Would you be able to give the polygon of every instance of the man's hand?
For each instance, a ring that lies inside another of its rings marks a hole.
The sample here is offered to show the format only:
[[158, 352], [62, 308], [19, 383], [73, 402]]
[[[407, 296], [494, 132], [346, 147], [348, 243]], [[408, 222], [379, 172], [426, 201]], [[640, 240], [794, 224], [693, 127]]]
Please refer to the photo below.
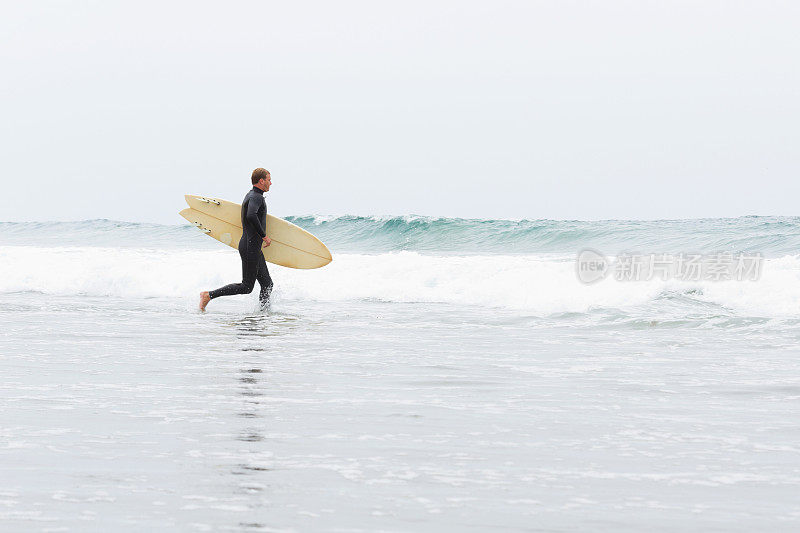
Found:
[[268, 236], [264, 236], [266, 237], [263, 237], [263, 247], [266, 247], [270, 245], [271, 244], [271, 240]]

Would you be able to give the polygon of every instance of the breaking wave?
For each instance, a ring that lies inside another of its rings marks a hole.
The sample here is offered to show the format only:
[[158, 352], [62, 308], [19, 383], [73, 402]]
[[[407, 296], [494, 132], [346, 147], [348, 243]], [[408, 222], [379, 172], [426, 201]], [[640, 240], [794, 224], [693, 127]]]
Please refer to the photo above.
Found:
[[[681, 307], [680, 314], [690, 314], [699, 306], [715, 305], [723, 313], [751, 316], [797, 315], [800, 311], [800, 256], [790, 256], [766, 260], [760, 280], [744, 282], [683, 282], [675, 281], [623, 282], [607, 279], [594, 285], [584, 285], [576, 279], [573, 256], [538, 255], [434, 255], [405, 251], [376, 254], [341, 253], [325, 268], [307, 271], [270, 266], [276, 285], [276, 298], [336, 302], [359, 300], [441, 303], [521, 310], [538, 315], [565, 313], [584, 313], [599, 309], [630, 309], [659, 302], [662, 309], [664, 298]], [[240, 272], [239, 256], [230, 249], [206, 250], [185, 250], [140, 248], [0, 246], [0, 293], [33, 291], [44, 294], [133, 298], [174, 297], [195, 298], [199, 290], [213, 288], [238, 279]]]
[[[747, 217], [719, 219], [646, 221], [581, 221], [469, 219], [414, 216], [379, 217], [375, 216], [318, 216], [290, 216], [285, 219], [310, 231], [326, 243], [333, 252], [379, 253], [397, 251], [445, 254], [517, 254], [572, 253], [585, 247], [595, 248], [612, 255], [623, 251], [674, 252], [751, 251], [774, 257], [797, 253], [800, 249], [800, 217]], [[0, 223], [0, 244], [35, 245], [39, 246], [71, 244], [127, 248], [219, 249], [219, 243], [207, 238], [188, 224], [169, 225], [99, 220], [56, 222]]]

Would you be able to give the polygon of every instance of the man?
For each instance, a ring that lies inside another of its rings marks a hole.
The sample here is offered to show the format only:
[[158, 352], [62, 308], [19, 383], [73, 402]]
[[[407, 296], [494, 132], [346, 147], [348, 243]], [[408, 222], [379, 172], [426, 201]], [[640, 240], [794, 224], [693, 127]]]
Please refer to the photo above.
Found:
[[246, 195], [243, 201], [241, 211], [241, 219], [243, 231], [238, 247], [242, 263], [242, 282], [227, 285], [215, 290], [201, 292], [200, 310], [205, 311], [206, 306], [212, 299], [222, 296], [251, 293], [257, 279], [261, 287], [259, 299], [263, 308], [268, 303], [273, 284], [262, 253], [262, 247], [271, 245], [271, 240], [266, 235], [266, 206], [263, 194], [268, 191], [271, 185], [271, 177], [269, 171], [263, 168], [257, 168], [252, 172], [251, 180], [253, 187]]

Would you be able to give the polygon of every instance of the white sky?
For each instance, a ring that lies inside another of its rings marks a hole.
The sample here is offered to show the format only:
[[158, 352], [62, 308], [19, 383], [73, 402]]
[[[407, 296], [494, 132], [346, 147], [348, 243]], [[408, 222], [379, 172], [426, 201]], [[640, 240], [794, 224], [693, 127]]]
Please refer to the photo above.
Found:
[[489, 218], [674, 218], [757, 214], [795, 215], [800, 197], [800, 2], [497, 1], [421, 2], [351, 2], [2, 2], [0, 21], [0, 220], [77, 220], [94, 218], [179, 223], [184, 192], [241, 200], [254, 167], [271, 169], [274, 185], [266, 200], [273, 214], [417, 214]]

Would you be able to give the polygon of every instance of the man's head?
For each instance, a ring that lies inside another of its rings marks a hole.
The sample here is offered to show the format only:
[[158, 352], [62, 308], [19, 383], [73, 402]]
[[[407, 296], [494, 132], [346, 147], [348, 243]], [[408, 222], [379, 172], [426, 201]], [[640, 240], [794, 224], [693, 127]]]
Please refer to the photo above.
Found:
[[252, 185], [266, 192], [269, 190], [271, 183], [271, 177], [269, 171], [263, 168], [256, 168], [253, 172], [251, 178]]

